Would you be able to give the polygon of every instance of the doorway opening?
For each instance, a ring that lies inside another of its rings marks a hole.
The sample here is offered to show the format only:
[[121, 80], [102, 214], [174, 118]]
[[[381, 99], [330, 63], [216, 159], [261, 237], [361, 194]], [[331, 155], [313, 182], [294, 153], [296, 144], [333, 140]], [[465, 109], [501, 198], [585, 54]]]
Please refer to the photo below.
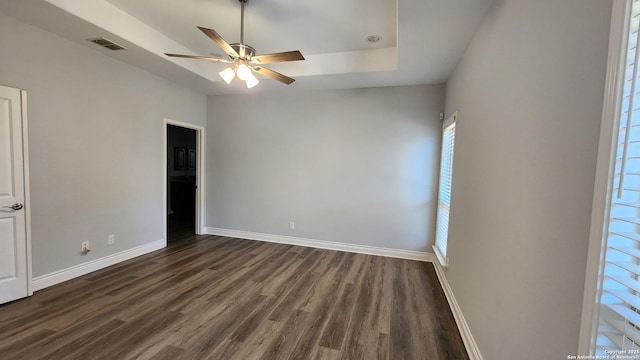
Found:
[[200, 218], [201, 214], [200, 207], [202, 203], [200, 186], [202, 175], [201, 146], [202, 128], [165, 119], [166, 133], [165, 139], [166, 143], [166, 178], [166, 196], [165, 207], [167, 243], [184, 238], [182, 237], [201, 233], [200, 224]]

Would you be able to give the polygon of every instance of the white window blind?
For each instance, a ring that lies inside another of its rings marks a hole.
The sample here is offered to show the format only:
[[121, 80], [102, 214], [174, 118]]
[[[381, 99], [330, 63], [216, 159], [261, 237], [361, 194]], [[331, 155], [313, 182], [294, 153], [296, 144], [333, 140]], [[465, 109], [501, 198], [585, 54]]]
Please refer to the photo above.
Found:
[[640, 350], [640, 92], [638, 60], [640, 56], [638, 31], [640, 23], [640, 1], [634, 0], [630, 5], [627, 28], [626, 44], [622, 58], [625, 62], [623, 82], [620, 86], [619, 128], [614, 138], [616, 146], [615, 167], [611, 172], [609, 200], [609, 216], [605, 226], [604, 255], [601, 263], [597, 327], [595, 343], [595, 354], [605, 356], [609, 350]]
[[455, 113], [443, 123], [443, 131], [440, 170], [438, 200], [436, 230], [436, 238], [434, 247], [434, 251], [440, 263], [446, 267], [448, 263], [447, 252], [449, 217], [451, 198], [452, 169], [454, 152], [455, 132], [457, 113]]

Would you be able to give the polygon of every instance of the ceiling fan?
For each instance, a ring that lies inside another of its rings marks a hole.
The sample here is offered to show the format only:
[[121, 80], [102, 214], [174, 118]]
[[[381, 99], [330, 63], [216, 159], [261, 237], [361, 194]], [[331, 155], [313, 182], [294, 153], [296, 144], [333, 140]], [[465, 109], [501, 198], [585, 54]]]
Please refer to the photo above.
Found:
[[247, 0], [238, 0], [241, 4], [241, 23], [240, 42], [229, 44], [214, 30], [198, 26], [198, 28], [221, 48], [232, 60], [229, 60], [213, 57], [188, 55], [165, 53], [166, 56], [205, 60], [233, 64], [232, 66], [224, 70], [219, 73], [223, 80], [229, 85], [236, 76], [240, 79], [245, 81], [248, 88], [252, 88], [259, 83], [253, 74], [255, 72], [279, 81], [288, 85], [296, 80], [262, 66], [262, 64], [281, 62], [305, 60], [305, 59], [299, 50], [284, 52], [261, 55], [255, 55], [256, 52], [254, 48], [244, 43], [244, 8]]

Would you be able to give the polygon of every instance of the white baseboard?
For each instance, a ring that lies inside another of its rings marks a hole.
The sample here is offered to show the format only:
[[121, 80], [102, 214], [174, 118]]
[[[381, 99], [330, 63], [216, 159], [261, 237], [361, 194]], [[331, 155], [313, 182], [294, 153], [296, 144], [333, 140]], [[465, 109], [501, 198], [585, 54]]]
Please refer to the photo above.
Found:
[[483, 360], [483, 358], [469, 328], [468, 324], [465, 319], [446, 277], [444, 270], [438, 261], [433, 261], [433, 263], [435, 270], [454, 317], [463, 341], [469, 356], [470, 360]]
[[104, 268], [130, 259], [139, 256], [164, 248], [168, 244], [164, 238], [150, 243], [144, 244], [134, 248], [123, 251], [97, 259], [61, 270], [34, 278], [33, 283], [34, 292], [57, 284]]
[[268, 234], [218, 228], [208, 227], [205, 230], [207, 234], [214, 235], [232, 237], [244, 239], [301, 246], [340, 251], [365, 254], [405, 259], [429, 262], [433, 262], [434, 258], [434, 254], [425, 252], [385, 248], [328, 241], [293, 237], [281, 235]]

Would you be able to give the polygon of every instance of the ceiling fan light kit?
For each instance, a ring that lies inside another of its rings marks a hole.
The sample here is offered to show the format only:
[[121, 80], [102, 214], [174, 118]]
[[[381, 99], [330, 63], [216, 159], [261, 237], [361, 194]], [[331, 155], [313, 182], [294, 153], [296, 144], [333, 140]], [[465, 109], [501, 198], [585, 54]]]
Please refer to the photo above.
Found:
[[205, 60], [214, 62], [229, 63], [234, 65], [223, 70], [219, 74], [224, 81], [229, 85], [236, 77], [245, 82], [247, 88], [251, 88], [257, 85], [260, 81], [252, 74], [255, 72], [267, 77], [272, 78], [288, 85], [296, 80], [259, 65], [271, 63], [293, 61], [306, 60], [298, 50], [293, 51], [260, 55], [255, 56], [256, 50], [252, 47], [244, 43], [244, 7], [247, 0], [238, 0], [241, 4], [241, 30], [239, 43], [228, 43], [214, 30], [198, 26], [198, 28], [221, 48], [231, 59], [231, 61], [215, 57], [200, 56], [165, 53], [166, 56]]
[[235, 77], [235, 71], [231, 68], [226, 68], [226, 69], [220, 72], [219, 74], [222, 78], [227, 84], [230, 84]]

